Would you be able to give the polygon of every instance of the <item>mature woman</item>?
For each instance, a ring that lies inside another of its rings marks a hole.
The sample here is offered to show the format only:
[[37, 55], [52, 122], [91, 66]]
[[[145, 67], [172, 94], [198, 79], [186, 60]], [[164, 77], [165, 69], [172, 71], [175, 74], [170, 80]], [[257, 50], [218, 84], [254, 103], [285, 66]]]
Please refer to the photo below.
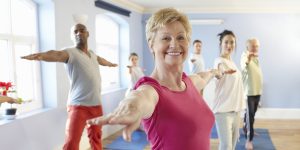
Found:
[[220, 47], [221, 51], [220, 53], [220, 57], [216, 58], [215, 63], [215, 67], [221, 71], [227, 73], [221, 78], [216, 81], [216, 87], [215, 91], [216, 93], [213, 106], [213, 111], [215, 115], [217, 131], [220, 139], [219, 150], [234, 150], [239, 136], [239, 132], [240, 112], [245, 109], [246, 104], [244, 98], [242, 77], [240, 72], [231, 57], [232, 52], [236, 49], [236, 38], [233, 32], [228, 30], [224, 30], [223, 32], [219, 34]]
[[191, 33], [191, 27], [187, 17], [183, 14], [172, 8], [166, 8], [154, 13], [147, 22], [146, 29], [146, 36], [150, 50], [154, 57], [155, 65], [154, 69], [150, 76], [141, 78], [136, 85], [134, 90], [122, 101], [117, 109], [112, 113], [106, 116], [91, 119], [87, 123], [92, 125], [96, 124], [100, 125], [107, 124], [123, 124], [126, 126], [123, 131], [123, 137], [130, 141], [131, 132], [137, 128], [142, 121], [150, 143], [153, 150], [210, 150], [210, 132], [214, 122], [214, 118], [213, 114], [201, 96], [200, 92], [211, 78], [220, 74], [215, 69], [205, 73], [188, 76], [183, 72], [183, 65], [188, 55], [188, 50]]

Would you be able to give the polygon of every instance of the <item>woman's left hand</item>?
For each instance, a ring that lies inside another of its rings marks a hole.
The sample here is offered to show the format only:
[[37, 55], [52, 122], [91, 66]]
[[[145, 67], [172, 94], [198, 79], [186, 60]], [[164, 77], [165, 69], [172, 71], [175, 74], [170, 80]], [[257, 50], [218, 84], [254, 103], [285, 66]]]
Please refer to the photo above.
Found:
[[126, 102], [121, 102], [119, 106], [111, 113], [107, 115], [87, 120], [87, 124], [90, 125], [100, 125], [98, 126], [107, 125], [117, 125], [115, 124], [125, 125], [125, 127], [123, 130], [123, 138], [127, 141], [131, 141], [131, 135], [133, 131], [137, 129], [140, 125], [141, 121], [142, 118], [140, 114], [141, 114], [138, 110], [135, 104], [130, 102], [131, 101], [124, 101]]

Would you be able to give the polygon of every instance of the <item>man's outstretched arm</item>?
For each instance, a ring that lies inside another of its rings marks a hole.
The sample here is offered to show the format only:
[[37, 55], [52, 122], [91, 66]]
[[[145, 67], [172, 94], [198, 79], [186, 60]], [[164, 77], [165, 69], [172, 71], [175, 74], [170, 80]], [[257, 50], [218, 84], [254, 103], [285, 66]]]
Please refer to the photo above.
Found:
[[113, 67], [117, 67], [118, 65], [107, 60], [99, 56], [97, 56], [97, 60], [100, 65], [104, 66]]
[[32, 60], [42, 61], [53, 62], [66, 62], [68, 60], [69, 56], [69, 54], [65, 51], [49, 50], [50, 51], [40, 53], [36, 53], [25, 56], [20, 57], [23, 59]]

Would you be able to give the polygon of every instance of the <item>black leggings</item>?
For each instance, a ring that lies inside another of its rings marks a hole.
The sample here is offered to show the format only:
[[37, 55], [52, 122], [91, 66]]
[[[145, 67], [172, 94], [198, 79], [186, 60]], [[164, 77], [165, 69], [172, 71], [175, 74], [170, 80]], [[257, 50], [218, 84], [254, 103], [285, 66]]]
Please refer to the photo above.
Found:
[[248, 105], [247, 110], [244, 117], [244, 126], [246, 127], [247, 131], [247, 138], [250, 142], [251, 141], [253, 140], [254, 132], [253, 126], [254, 124], [255, 118], [255, 114], [257, 110], [259, 103], [260, 99], [260, 95], [255, 95], [257, 96], [248, 96], [247, 103], [248, 101]]

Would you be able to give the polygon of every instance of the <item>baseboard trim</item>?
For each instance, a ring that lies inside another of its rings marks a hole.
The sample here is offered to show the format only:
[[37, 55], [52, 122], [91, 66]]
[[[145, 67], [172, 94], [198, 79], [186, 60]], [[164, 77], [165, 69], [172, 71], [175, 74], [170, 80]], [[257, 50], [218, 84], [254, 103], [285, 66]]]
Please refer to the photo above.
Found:
[[275, 108], [259, 108], [257, 111], [255, 118], [260, 119], [300, 119], [300, 109], [291, 109]]

